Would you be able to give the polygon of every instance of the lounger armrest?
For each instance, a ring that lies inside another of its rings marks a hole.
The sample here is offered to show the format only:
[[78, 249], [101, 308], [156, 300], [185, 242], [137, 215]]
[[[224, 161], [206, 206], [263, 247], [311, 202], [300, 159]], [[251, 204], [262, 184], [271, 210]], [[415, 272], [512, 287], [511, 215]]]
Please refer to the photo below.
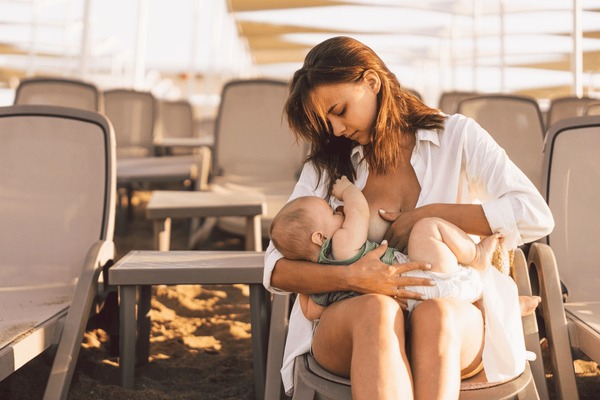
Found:
[[529, 252], [528, 263], [530, 270], [538, 280], [540, 293], [542, 300], [541, 307], [546, 333], [548, 339], [556, 392], [559, 399], [578, 399], [578, 395], [565, 313], [564, 309], [560, 281], [555, 256], [550, 246], [542, 243], [533, 243]]
[[74, 295], [66, 319], [43, 399], [66, 399], [75, 367], [88, 317], [97, 292], [97, 282], [103, 266], [114, 259], [115, 247], [113, 241], [98, 240], [90, 249], [86, 257], [83, 271], [76, 285]]

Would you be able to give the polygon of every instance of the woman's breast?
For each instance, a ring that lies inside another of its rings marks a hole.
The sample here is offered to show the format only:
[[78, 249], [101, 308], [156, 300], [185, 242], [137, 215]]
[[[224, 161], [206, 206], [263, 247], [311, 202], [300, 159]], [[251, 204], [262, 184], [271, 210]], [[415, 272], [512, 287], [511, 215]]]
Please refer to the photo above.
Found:
[[375, 207], [370, 209], [370, 215], [368, 236], [368, 240], [379, 243], [383, 240], [384, 235], [389, 227], [390, 223], [382, 219], [379, 215], [379, 208]]

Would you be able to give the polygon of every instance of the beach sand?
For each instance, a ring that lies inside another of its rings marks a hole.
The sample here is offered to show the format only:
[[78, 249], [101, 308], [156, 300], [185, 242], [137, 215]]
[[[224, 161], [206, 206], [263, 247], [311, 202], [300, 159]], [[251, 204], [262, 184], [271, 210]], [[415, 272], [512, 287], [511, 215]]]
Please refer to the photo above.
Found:
[[[119, 386], [118, 358], [111, 351], [109, 332], [113, 329], [104, 321], [91, 324], [84, 337], [68, 398], [97, 400], [112, 399], [136, 400], [165, 399], [254, 399], [248, 299], [248, 289], [245, 285], [227, 286], [186, 285], [154, 287], [151, 314], [152, 325], [151, 332], [150, 361], [136, 369], [135, 388], [127, 391]], [[0, 400], [41, 399], [52, 363], [51, 354], [43, 354], [17, 371], [0, 383]], [[133, 220], [116, 230], [115, 241], [119, 258], [131, 250], [152, 250], [152, 224], [143, 216], [147, 193], [142, 193], [135, 198], [141, 203], [136, 206]], [[578, 387], [581, 400], [600, 399], [600, 370], [597, 364], [585, 359], [578, 359], [574, 362]], [[235, 250], [243, 249], [242, 240], [216, 230], [202, 249]], [[171, 249], [176, 250], [186, 249], [189, 230], [187, 220], [173, 220]], [[548, 369], [548, 380], [552, 379]]]

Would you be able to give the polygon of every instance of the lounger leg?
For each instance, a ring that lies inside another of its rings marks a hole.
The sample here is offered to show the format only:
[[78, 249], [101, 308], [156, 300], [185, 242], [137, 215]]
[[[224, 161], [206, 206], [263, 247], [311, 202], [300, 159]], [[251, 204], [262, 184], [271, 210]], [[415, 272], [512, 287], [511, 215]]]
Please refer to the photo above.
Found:
[[154, 220], [153, 226], [154, 236], [154, 248], [163, 251], [169, 251], [170, 247], [171, 225], [171, 218], [160, 218]]
[[121, 385], [128, 389], [133, 389], [134, 385], [134, 379], [136, 343], [136, 321], [135, 308], [136, 286], [128, 285], [119, 286], [120, 302], [120, 356], [119, 360], [121, 377]]

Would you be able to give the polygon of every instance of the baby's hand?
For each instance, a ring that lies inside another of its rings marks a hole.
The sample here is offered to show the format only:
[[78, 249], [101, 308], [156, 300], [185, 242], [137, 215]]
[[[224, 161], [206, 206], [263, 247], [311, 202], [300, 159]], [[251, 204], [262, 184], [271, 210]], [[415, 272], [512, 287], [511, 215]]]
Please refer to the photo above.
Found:
[[332, 189], [332, 194], [338, 199], [342, 199], [343, 192], [349, 187], [354, 185], [353, 184], [353, 183], [348, 180], [346, 176], [343, 176], [338, 179], [336, 179], [336, 181]]

